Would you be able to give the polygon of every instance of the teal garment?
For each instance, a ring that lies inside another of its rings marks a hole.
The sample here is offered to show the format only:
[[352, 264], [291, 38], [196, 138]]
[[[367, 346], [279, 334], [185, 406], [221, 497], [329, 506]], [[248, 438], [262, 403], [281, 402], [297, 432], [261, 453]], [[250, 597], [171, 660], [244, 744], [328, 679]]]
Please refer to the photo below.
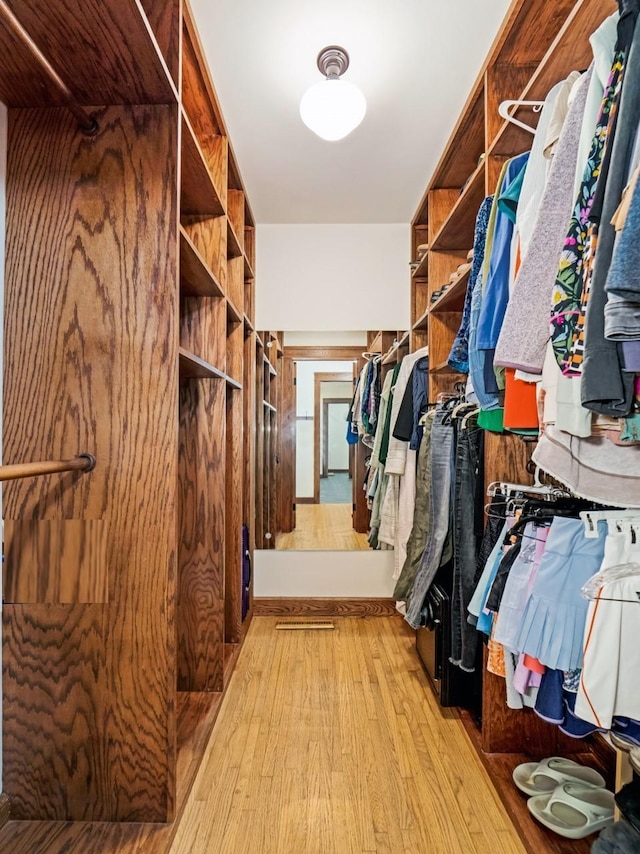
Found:
[[504, 214], [515, 224], [518, 204], [527, 167], [528, 160], [522, 167], [520, 171], [515, 178], [505, 189], [498, 198], [498, 208]]

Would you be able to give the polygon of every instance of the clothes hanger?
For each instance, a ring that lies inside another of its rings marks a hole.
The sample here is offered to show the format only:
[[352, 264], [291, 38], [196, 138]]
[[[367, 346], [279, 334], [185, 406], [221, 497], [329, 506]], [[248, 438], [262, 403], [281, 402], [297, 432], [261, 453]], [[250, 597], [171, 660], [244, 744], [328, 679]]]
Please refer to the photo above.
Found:
[[524, 123], [518, 119], [510, 112], [511, 108], [530, 107], [535, 113], [540, 112], [544, 105], [544, 101], [535, 101], [512, 99], [508, 99], [503, 101], [499, 104], [498, 111], [499, 115], [507, 121], [533, 134], [536, 134], [536, 128]]
[[640, 588], [640, 564], [633, 562], [617, 565], [604, 570], [591, 577], [581, 589], [581, 595], [589, 600], [604, 601], [611, 601], [627, 603], [640, 604], [640, 589], [636, 591], [636, 598], [632, 599], [600, 596], [600, 592], [604, 584], [626, 578], [638, 578]]
[[583, 511], [579, 514], [581, 519], [584, 523], [585, 529], [585, 536], [588, 538], [596, 538], [598, 535], [598, 521], [611, 521], [615, 523], [635, 522], [640, 524], [640, 509], [635, 511], [622, 508], [618, 510]]

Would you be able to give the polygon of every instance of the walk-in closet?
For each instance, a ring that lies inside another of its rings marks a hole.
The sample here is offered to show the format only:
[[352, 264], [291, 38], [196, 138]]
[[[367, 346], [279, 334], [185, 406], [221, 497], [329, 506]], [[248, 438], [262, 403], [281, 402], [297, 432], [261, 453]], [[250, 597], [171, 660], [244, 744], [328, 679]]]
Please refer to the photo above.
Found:
[[0, 0], [0, 213], [2, 345], [2, 643], [0, 843], [1, 854], [443, 854], [639, 854], [640, 843], [640, 288], [640, 1], [629, 0], [497, 0], [443, 4], [228, 0]]

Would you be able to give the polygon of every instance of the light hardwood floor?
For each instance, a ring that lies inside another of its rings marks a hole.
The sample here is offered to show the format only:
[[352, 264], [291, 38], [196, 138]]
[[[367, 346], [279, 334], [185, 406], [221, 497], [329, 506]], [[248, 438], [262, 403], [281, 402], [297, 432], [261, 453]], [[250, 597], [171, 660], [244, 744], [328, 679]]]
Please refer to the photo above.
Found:
[[171, 849], [171, 854], [340, 854], [367, 852], [382, 854], [524, 854], [522, 846], [455, 713], [439, 709], [414, 652], [413, 635], [399, 618], [335, 619], [336, 631], [275, 631], [276, 619], [263, 617], [254, 620]]
[[277, 536], [276, 549], [281, 550], [369, 550], [367, 534], [360, 534], [353, 531], [351, 504], [302, 504], [296, 506], [296, 526], [295, 531]]

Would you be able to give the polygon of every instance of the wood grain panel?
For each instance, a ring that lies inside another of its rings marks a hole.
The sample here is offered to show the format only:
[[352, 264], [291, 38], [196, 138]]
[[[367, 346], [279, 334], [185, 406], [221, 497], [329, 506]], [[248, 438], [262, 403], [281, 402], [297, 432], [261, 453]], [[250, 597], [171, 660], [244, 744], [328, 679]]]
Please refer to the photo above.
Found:
[[226, 291], [229, 299], [242, 316], [244, 312], [244, 293], [245, 289], [244, 284], [244, 257], [236, 257], [227, 260], [227, 280]]
[[[43, 0], [6, 0], [8, 5], [39, 48], [81, 104], [167, 104], [176, 102], [177, 96], [154, 36], [140, 5], [134, 0], [109, 0], [99, 3], [87, 3], [80, 0], [62, 0], [53, 4]], [[12, 53], [3, 52], [0, 67], [0, 100], [10, 107], [49, 106], [51, 85], [38, 86], [42, 79], [24, 49], [14, 44]]]
[[243, 323], [227, 323], [226, 337], [227, 357], [227, 373], [241, 384], [243, 377], [244, 328]]
[[181, 225], [180, 230], [180, 283], [181, 295], [190, 296], [225, 296], [222, 288], [200, 253], [183, 227]]
[[5, 461], [65, 458], [89, 446], [99, 461], [89, 478], [46, 477], [7, 484], [3, 490], [4, 516], [11, 519], [104, 519], [110, 536], [109, 605], [8, 605], [4, 610], [4, 785], [16, 817], [164, 821], [172, 816], [175, 760], [174, 645], [177, 360], [177, 112], [174, 106], [100, 109], [100, 132], [90, 140], [80, 136], [65, 110], [11, 110], [9, 116], [5, 332], [3, 431]]
[[241, 251], [244, 251], [245, 219], [245, 193], [241, 190], [233, 189], [229, 189], [227, 197], [227, 215], [230, 222], [237, 237]]
[[224, 197], [216, 185], [205, 154], [186, 115], [183, 110], [181, 125], [181, 213], [185, 216], [217, 217], [224, 215]]
[[158, 46], [167, 66], [176, 87], [179, 85], [180, 75], [181, 20], [181, 5], [180, 0], [140, 0], [140, 4], [143, 8], [156, 39]]
[[[469, 250], [473, 245], [475, 220], [481, 203], [484, 197], [484, 164], [480, 163], [470, 176], [467, 184], [456, 197], [445, 219], [437, 232], [433, 233], [430, 240], [430, 255], [432, 250]], [[435, 191], [440, 195], [446, 191]]]
[[184, 5], [182, 73], [182, 102], [201, 139], [210, 135], [226, 135], [223, 118], [220, 111], [200, 40], [193, 19], [193, 14], [185, 1]]
[[224, 614], [225, 487], [224, 482], [226, 418], [225, 410], [226, 386], [223, 380], [191, 380], [180, 385], [179, 523], [178, 667], [178, 689], [182, 691], [221, 691], [223, 686]]
[[223, 692], [179, 692], [177, 696], [178, 725], [177, 730], [177, 804], [175, 822], [167, 825], [131, 823], [71, 822], [40, 822], [10, 821], [2, 831], [0, 819], [0, 850], [14, 854], [47, 854], [51, 852], [80, 852], [86, 854], [139, 854], [146, 852], [165, 854], [169, 851], [176, 832], [221, 707]]
[[379, 598], [358, 598], [354, 599], [344, 598], [317, 598], [303, 599], [291, 597], [277, 597], [273, 598], [258, 597], [254, 598], [254, 616], [284, 617], [329, 617], [333, 616], [352, 617], [400, 617], [395, 607], [395, 601], [391, 599]]
[[108, 586], [109, 547], [110, 541], [108, 525], [103, 520], [62, 519], [4, 521], [4, 586], [3, 599], [5, 603], [51, 603], [62, 604], [85, 603], [105, 603], [109, 601]]
[[226, 449], [225, 482], [226, 499], [225, 504], [225, 644], [238, 644], [242, 638], [242, 557], [243, 491], [243, 415], [242, 392], [229, 390], [226, 402]]
[[227, 328], [226, 303], [224, 299], [212, 297], [185, 297], [180, 300], [180, 345], [220, 370], [226, 373], [227, 367], [226, 332]]
[[227, 271], [227, 255], [226, 246], [227, 237], [226, 218], [222, 216], [213, 218], [203, 218], [182, 216], [181, 220], [184, 229], [204, 260], [206, 264], [211, 270], [224, 291], [226, 287]]
[[[537, 63], [516, 65], [508, 64], [497, 64], [489, 67], [486, 72], [485, 79], [485, 137], [487, 141], [485, 150], [488, 150], [504, 120], [499, 114], [498, 109], [501, 102], [506, 99], [518, 99], [537, 67]], [[535, 113], [531, 110], [527, 110], [523, 120], [534, 127], [537, 123], [539, 114]], [[524, 147], [517, 152], [524, 151], [531, 142], [531, 135], [525, 132], [523, 139]]]

